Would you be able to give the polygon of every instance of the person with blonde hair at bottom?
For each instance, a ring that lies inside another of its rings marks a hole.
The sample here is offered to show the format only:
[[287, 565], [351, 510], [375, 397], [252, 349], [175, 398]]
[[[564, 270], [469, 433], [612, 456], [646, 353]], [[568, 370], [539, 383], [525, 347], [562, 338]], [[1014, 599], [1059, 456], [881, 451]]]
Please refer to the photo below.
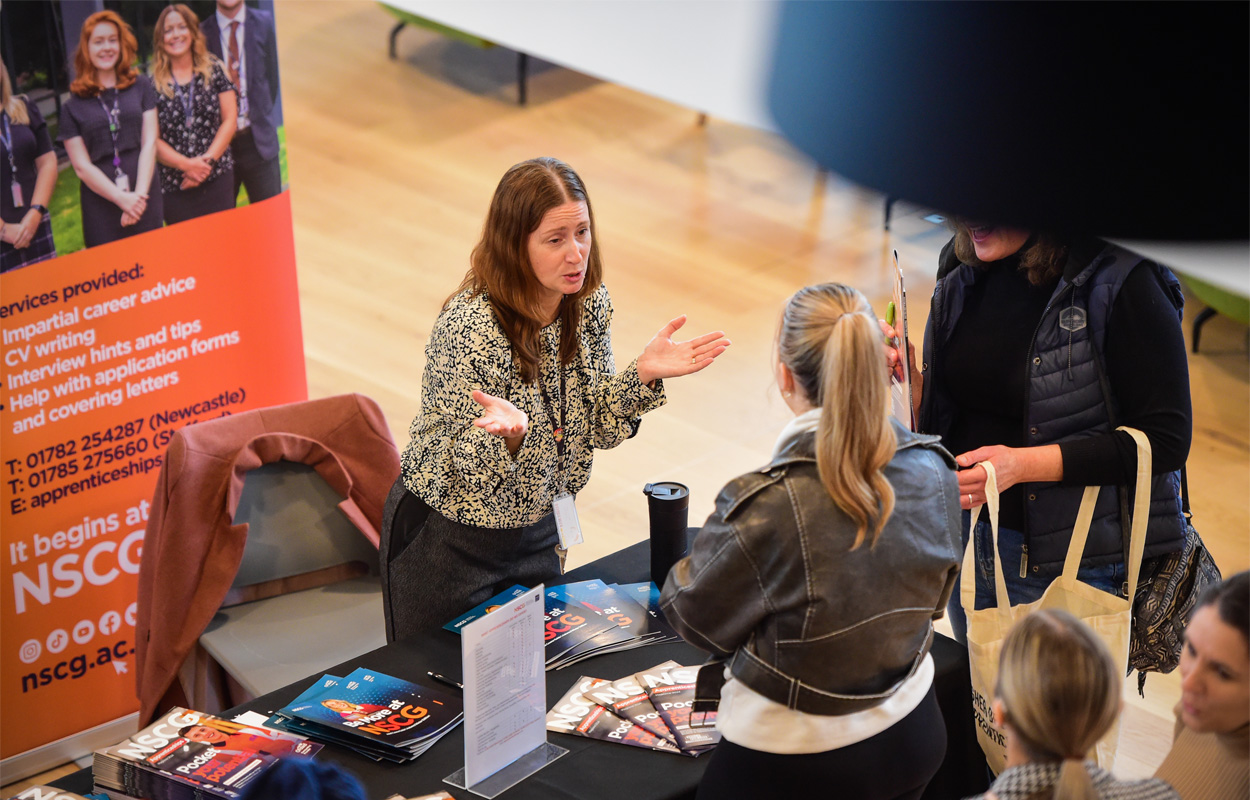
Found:
[[[666, 617], [687, 641], [725, 660], [724, 666], [704, 667], [726, 675], [715, 723], [723, 738], [712, 754], [698, 791], [699, 800], [762, 800], [812, 796], [813, 787], [826, 787], [826, 796], [873, 800], [919, 799], [943, 760], [947, 739], [933, 688], [932, 621], [942, 615], [959, 569], [959, 498], [953, 459], [934, 436], [914, 435], [889, 415], [889, 383], [880, 369], [881, 337], [873, 311], [859, 290], [828, 282], [799, 290], [786, 304], [777, 341], [777, 380], [783, 399], [796, 417], [780, 433], [769, 465], [728, 482], [687, 557], [672, 567], [660, 599]], [[700, 673], [700, 687], [717, 672]]]
[[1064, 610], [1043, 609], [1023, 617], [1011, 630], [1003, 643], [993, 709], [996, 721], [1006, 734], [1007, 767], [981, 798], [992, 800], [1176, 800], [1180, 797], [1167, 783], [1157, 779], [1121, 781], [1085, 757], [1120, 715], [1122, 677], [1107, 648], [1088, 627]]

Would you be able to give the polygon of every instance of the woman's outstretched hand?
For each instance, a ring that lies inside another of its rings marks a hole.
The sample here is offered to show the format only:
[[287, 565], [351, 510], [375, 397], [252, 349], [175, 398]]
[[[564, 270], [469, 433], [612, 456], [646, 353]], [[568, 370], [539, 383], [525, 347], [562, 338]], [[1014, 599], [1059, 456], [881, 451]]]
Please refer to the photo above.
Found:
[[637, 360], [637, 372], [642, 383], [651, 384], [654, 380], [682, 376], [705, 369], [731, 344], [722, 331], [708, 333], [684, 342], [673, 342], [672, 335], [685, 324], [687, 317], [682, 315], [666, 324], [648, 344]]
[[528, 424], [527, 415], [505, 399], [474, 390], [471, 394], [472, 399], [483, 407], [483, 414], [472, 423], [489, 433], [503, 438], [510, 454], [515, 454], [524, 440]]

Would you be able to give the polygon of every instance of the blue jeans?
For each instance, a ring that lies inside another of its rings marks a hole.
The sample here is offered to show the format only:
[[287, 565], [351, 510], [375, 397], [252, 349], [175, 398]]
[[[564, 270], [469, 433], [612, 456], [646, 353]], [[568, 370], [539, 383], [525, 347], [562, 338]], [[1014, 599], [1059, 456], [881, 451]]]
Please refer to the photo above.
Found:
[[[1024, 537], [1022, 532], [999, 526], [999, 553], [1002, 559], [1004, 576], [1010, 601], [1013, 606], [1038, 600], [1057, 575], [1039, 575], [1030, 565], [1026, 568], [1025, 577], [1021, 577], [1021, 565], [1024, 553]], [[991, 526], [983, 515], [976, 525], [975, 533], [974, 568], [976, 579], [975, 609], [991, 608], [997, 604], [993, 573], [994, 568]], [[1079, 568], [1078, 577], [1081, 581], [1104, 591], [1120, 596], [1127, 577], [1123, 562], [1093, 567], [1085, 566]], [[967, 623], [960, 596], [962, 581], [966, 576], [961, 573], [955, 585], [948, 607], [948, 613], [956, 640], [966, 642]], [[963, 511], [961, 516], [962, 544], [967, 548], [970, 512]]]

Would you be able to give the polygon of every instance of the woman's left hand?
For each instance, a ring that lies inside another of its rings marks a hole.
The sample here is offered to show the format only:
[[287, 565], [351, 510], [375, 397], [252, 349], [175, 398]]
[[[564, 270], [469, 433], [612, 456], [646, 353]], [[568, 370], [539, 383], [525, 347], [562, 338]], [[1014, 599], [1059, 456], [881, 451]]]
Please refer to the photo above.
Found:
[[685, 324], [687, 317], [683, 315], [672, 320], [657, 333], [637, 359], [637, 372], [642, 383], [650, 385], [654, 380], [682, 376], [705, 369], [731, 344], [722, 331], [708, 333], [685, 342], [673, 342], [672, 335]]
[[1062, 455], [1058, 445], [1017, 448], [991, 444], [956, 456], [956, 462], [962, 469], [957, 473], [959, 486], [961, 508], [967, 510], [986, 501], [985, 488], [987, 477], [985, 469], [976, 465], [987, 460], [995, 467], [997, 488], [1000, 493], [1019, 483], [1037, 481], [1057, 481], [1063, 478]]

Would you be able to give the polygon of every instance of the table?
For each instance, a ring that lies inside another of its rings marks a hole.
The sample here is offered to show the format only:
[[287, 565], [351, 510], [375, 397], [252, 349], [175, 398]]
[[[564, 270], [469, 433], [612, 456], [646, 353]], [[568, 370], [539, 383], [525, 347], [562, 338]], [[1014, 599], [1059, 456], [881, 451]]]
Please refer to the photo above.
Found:
[[[681, 800], [693, 798], [709, 756], [690, 758], [550, 732], [549, 740], [570, 752], [501, 796], [506, 800]], [[985, 789], [984, 761], [976, 742], [969, 696], [967, 650], [946, 637], [937, 634], [933, 647], [938, 698], [948, 729], [947, 761], [926, 792], [925, 798], [961, 798]], [[370, 800], [380, 800], [397, 793], [406, 797], [446, 790], [459, 800], [469, 800], [477, 795], [443, 784], [442, 779], [463, 767], [463, 729], [457, 728], [409, 765], [379, 764], [342, 748], [329, 745], [316, 756], [350, 769], [364, 782]], [[330, 670], [333, 674], [344, 675], [360, 665], [403, 678], [428, 685], [427, 669], [450, 676], [460, 676], [460, 638], [439, 628], [384, 646]], [[707, 654], [685, 643], [671, 643], [594, 657], [566, 669], [547, 673], [548, 708], [560, 698], [581, 674], [616, 679], [672, 658], [682, 664], [700, 664]], [[644, 541], [567, 573], [568, 582], [597, 578], [610, 582], [634, 582], [648, 579], [650, 546]], [[270, 713], [291, 701], [320, 675], [315, 675], [231, 709], [223, 717], [249, 710]], [[53, 783], [59, 788], [84, 793], [92, 786], [89, 768]]]

